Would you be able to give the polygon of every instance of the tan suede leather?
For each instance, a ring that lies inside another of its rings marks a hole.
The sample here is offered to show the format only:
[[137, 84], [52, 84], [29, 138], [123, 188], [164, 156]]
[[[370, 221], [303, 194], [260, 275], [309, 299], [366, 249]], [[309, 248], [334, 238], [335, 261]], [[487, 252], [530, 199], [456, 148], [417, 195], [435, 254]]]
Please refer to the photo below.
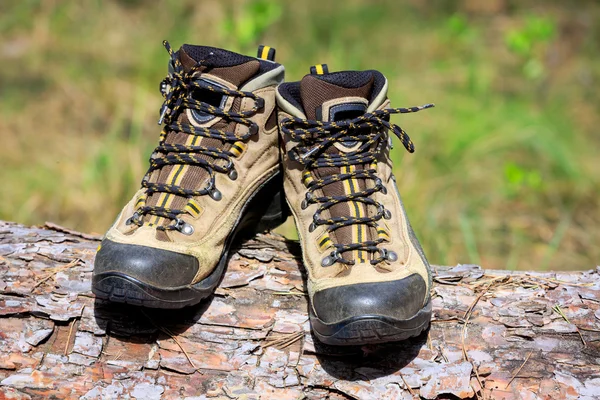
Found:
[[[216, 173], [216, 187], [222, 192], [222, 198], [219, 202], [206, 195], [193, 198], [200, 207], [200, 213], [195, 217], [189, 214], [182, 214], [181, 219], [194, 227], [194, 234], [186, 235], [176, 230], [165, 231], [168, 240], [158, 240], [156, 227], [145, 224], [140, 227], [125, 224], [134, 212], [137, 199], [144, 194], [144, 190], [139, 190], [125, 207], [113, 225], [106, 234], [106, 238], [118, 243], [142, 245], [192, 255], [199, 260], [199, 270], [191, 284], [196, 283], [208, 276], [221, 257], [226, 239], [237, 224], [244, 206], [256, 191], [262, 185], [277, 172], [279, 162], [277, 125], [267, 130], [264, 125], [275, 110], [275, 85], [283, 80], [283, 67], [279, 66], [273, 71], [250, 81], [246, 85], [249, 89], [242, 86], [240, 90], [250, 91], [265, 101], [264, 109], [250, 119], [258, 124], [258, 133], [251, 137], [244, 152], [233, 160], [238, 176], [236, 180], [231, 180], [226, 174]], [[216, 82], [231, 89], [238, 89], [232, 83], [213, 75], [203, 73], [202, 77]], [[255, 103], [252, 99], [246, 98], [241, 103], [241, 111], [251, 109]], [[240, 132], [247, 131], [248, 127], [242, 124], [237, 124], [236, 130]], [[229, 98], [226, 103], [225, 110], [232, 107], [233, 99]], [[204, 125], [191, 122], [196, 126], [209, 126], [216, 121], [210, 121]]]
[[[431, 283], [429, 271], [424, 258], [420, 255], [417, 242], [412, 240], [408, 221], [394, 180], [388, 147], [378, 155], [377, 172], [387, 190], [387, 195], [379, 192], [372, 195], [373, 199], [383, 204], [387, 210], [391, 211], [391, 220], [382, 219], [378, 221], [379, 226], [384, 226], [389, 233], [390, 241], [383, 243], [379, 246], [398, 253], [398, 260], [392, 263], [386, 262], [384, 266], [373, 266], [368, 261], [349, 266], [337, 263], [327, 267], [321, 267], [321, 260], [332, 251], [332, 247], [320, 250], [318, 244], [320, 239], [326, 230], [326, 226], [320, 225], [312, 232], [308, 231], [318, 205], [313, 203], [303, 210], [300, 203], [305, 199], [307, 190], [302, 181], [303, 166], [290, 158], [288, 152], [298, 144], [283, 135], [283, 144], [281, 148], [281, 155], [284, 172], [284, 190], [298, 230], [303, 254], [304, 265], [308, 273], [308, 290], [311, 298], [317, 292], [328, 288], [359, 283], [382, 282], [401, 279], [415, 273], [421, 275], [429, 290]], [[279, 106], [279, 120], [292, 117], [307, 118], [278, 93], [277, 98]], [[369, 111], [390, 107], [386, 97], [381, 95], [375, 100], [380, 104]], [[357, 100], [352, 98], [342, 98], [338, 100], [327, 102], [325, 106]], [[322, 196], [320, 189], [315, 196]], [[429, 300], [425, 297], [424, 304]], [[324, 212], [323, 217], [328, 218]]]

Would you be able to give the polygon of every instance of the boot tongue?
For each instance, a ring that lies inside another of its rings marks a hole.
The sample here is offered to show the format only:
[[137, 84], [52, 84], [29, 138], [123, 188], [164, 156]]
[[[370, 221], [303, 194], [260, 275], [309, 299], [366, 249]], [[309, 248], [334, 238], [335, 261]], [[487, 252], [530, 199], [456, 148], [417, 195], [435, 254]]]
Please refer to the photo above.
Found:
[[[300, 83], [300, 99], [307, 119], [325, 121], [338, 121], [348, 119], [353, 119], [365, 113], [373, 93], [374, 77], [363, 72], [340, 72], [331, 74], [305, 76]], [[374, 239], [376, 234], [374, 230], [366, 225], [360, 224], [339, 228], [330, 234], [332, 241], [339, 244], [345, 244], [363, 242]], [[322, 188], [324, 196], [341, 196], [365, 190], [366, 184], [365, 179], [353, 179], [342, 182], [334, 182]], [[369, 215], [365, 204], [358, 202], [342, 202], [329, 208], [329, 212], [332, 217], [345, 217], [350, 216], [357, 217]], [[312, 171], [317, 178], [324, 178], [330, 175], [350, 172], [350, 168], [358, 170], [367, 167], [364, 165], [355, 165], [351, 167], [321, 167]], [[334, 144], [325, 151], [330, 154], [354, 151], [358, 143], [349, 141]], [[360, 262], [364, 262], [370, 258], [369, 254], [363, 251], [343, 252], [343, 257]]]
[[[326, 121], [330, 121], [355, 118], [365, 112], [373, 91], [374, 76], [359, 75], [353, 72], [341, 72], [325, 75], [306, 75], [300, 83], [300, 95], [305, 114], [308, 119]], [[359, 105], [353, 108], [355, 104]]]
[[[200, 70], [204, 76], [200, 78], [218, 86], [223, 86], [223, 84], [215, 82], [211, 78], [216, 77], [228, 82], [232, 87], [237, 89], [245, 82], [257, 74], [260, 68], [260, 64], [256, 59], [220, 49], [205, 46], [183, 45], [178, 52], [179, 59], [185, 71], [188, 72], [199, 63], [201, 64]], [[195, 100], [199, 100], [217, 107], [222, 107], [227, 97], [207, 90], [203, 90], [197, 89], [191, 94]], [[197, 123], [205, 123], [209, 121], [217, 121], [221, 119], [212, 115], [195, 110], [191, 112], [195, 118]], [[222, 128], [227, 125], [223, 122], [217, 122], [216, 130]], [[180, 118], [180, 122], [189, 123], [184, 113]], [[219, 144], [212, 139], [212, 142], [214, 146]], [[211, 139], [201, 139], [204, 141]]]

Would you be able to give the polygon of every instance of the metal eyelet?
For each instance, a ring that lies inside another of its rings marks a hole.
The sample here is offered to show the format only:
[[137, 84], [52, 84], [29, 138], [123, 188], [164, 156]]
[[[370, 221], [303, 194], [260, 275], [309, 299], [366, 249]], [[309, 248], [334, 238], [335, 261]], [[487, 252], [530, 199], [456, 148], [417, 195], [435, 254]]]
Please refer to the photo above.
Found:
[[[227, 163], [223, 168], [224, 170], [229, 171], [233, 169], [234, 167], [233, 160], [229, 158], [227, 159]], [[225, 159], [224, 156], [223, 159]]]
[[311, 233], [316, 229], [316, 225], [313, 221], [309, 226], [308, 229], [310, 233], [311, 231]]
[[323, 267], [327, 267], [332, 265], [339, 260], [340, 256], [339, 252], [335, 249], [331, 254], [323, 258], [321, 262], [321, 266]]
[[217, 188], [213, 188], [210, 192], [209, 194], [212, 199], [216, 201], [220, 201], [222, 198], [222, 194]]
[[330, 266], [335, 262], [333, 258], [331, 256], [327, 256], [322, 259], [321, 264], [322, 267], [326, 267]]
[[382, 194], [386, 195], [387, 194], [387, 190], [382, 181], [379, 177], [375, 181], [375, 188], [382, 192]]
[[313, 198], [314, 197], [312, 192], [307, 192], [304, 199], [301, 204], [301, 208], [304, 210], [305, 209], [310, 205], [311, 201]]
[[[210, 193], [215, 187], [214, 178], [210, 178], [212, 179], [208, 179], [208, 181], [207, 186], [202, 189], [204, 191], [205, 191], [210, 194]], [[211, 171], [212, 173], [212, 170]]]
[[389, 210], [385, 209], [383, 212], [383, 217], [388, 220], [390, 220], [392, 216], [391, 212]]
[[138, 212], [134, 212], [134, 213], [130, 218], [126, 220], [125, 224], [128, 225], [134, 224], [139, 218], [140, 217]]
[[229, 179], [233, 180], [234, 181], [238, 178], [238, 174], [236, 170], [234, 169], [233, 169], [229, 171], [228, 175]]
[[193, 234], [194, 232], [194, 227], [191, 225], [182, 220], [182, 219], [178, 218], [177, 220], [176, 218], [175, 228], [180, 232], [188, 236]]
[[169, 86], [166, 80], [164, 80], [160, 82], [159, 89], [161, 94], [166, 95], [168, 91], [168, 86]]
[[398, 255], [394, 251], [390, 251], [386, 249], [379, 249], [379, 252], [382, 259], [387, 260], [391, 262], [394, 262], [398, 260]]
[[387, 253], [387, 257], [386, 257], [388, 261], [394, 262], [398, 260], [398, 254], [393, 251], [388, 251]]
[[319, 219], [320, 219], [320, 212], [318, 211], [313, 214], [313, 223], [316, 224], [317, 224]]
[[263, 110], [265, 105], [265, 102], [263, 98], [259, 97], [255, 100], [255, 106], [257, 109], [257, 111]]
[[254, 123], [253, 124], [249, 126], [249, 135], [252, 136], [258, 133], [258, 125]]

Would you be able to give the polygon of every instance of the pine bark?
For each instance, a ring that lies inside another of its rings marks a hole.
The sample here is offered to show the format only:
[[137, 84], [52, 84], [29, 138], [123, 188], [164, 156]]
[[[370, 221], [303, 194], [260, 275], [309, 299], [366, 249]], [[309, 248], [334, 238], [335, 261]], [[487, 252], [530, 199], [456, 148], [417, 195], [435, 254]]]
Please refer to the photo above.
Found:
[[260, 235], [242, 244], [231, 257], [226, 275], [214, 297], [198, 306], [178, 311], [151, 310], [108, 303], [94, 298], [90, 286], [94, 255], [101, 238], [48, 224], [44, 227], [29, 227], [0, 221], [0, 399], [72, 398], [199, 399], [381, 399], [446, 398], [454, 396], [462, 399], [517, 398], [600, 398], [600, 267], [590, 271], [557, 273], [490, 271], [474, 265], [434, 266], [434, 315], [430, 329], [419, 337], [401, 343], [356, 347], [333, 347], [321, 345], [311, 334], [298, 244], [273, 234]]

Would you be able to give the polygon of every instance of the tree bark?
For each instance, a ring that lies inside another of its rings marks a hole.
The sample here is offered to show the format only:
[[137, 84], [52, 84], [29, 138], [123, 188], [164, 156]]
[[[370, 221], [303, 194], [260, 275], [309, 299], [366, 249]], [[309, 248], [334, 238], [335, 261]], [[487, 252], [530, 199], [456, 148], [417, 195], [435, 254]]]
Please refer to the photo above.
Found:
[[245, 242], [231, 257], [226, 275], [214, 297], [198, 306], [178, 311], [142, 309], [96, 300], [89, 287], [98, 238], [49, 224], [44, 227], [29, 227], [0, 221], [0, 399], [59, 398], [178, 399], [182, 398], [261, 399], [339, 399], [486, 398], [558, 398], [600, 398], [600, 268], [586, 272], [556, 273], [489, 271], [474, 265], [434, 266], [433, 315], [431, 329], [413, 340], [391, 344], [356, 347], [326, 347], [311, 337], [298, 243], [270, 233]]

